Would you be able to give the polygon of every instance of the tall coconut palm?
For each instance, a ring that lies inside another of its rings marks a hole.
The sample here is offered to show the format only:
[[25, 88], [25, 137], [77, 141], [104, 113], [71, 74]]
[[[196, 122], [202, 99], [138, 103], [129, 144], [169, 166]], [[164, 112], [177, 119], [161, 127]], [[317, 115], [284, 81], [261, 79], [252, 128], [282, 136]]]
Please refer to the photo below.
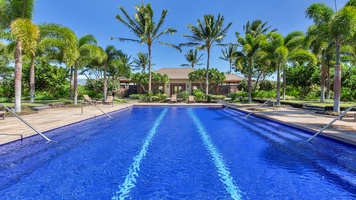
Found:
[[227, 48], [221, 50], [221, 51], [223, 55], [224, 56], [218, 58], [221, 59], [225, 61], [228, 61], [229, 63], [229, 72], [231, 75], [232, 71], [232, 64], [233, 64], [235, 60], [237, 55], [236, 56], [237, 49], [237, 45], [230, 44]]
[[[316, 63], [316, 59], [315, 55], [304, 49], [300, 47], [303, 42], [304, 38], [302, 37], [303, 33], [299, 31], [295, 31], [284, 37], [279, 33], [273, 32], [268, 34], [268, 42], [263, 45], [264, 51], [269, 53], [268, 55], [271, 60], [276, 63], [277, 67], [277, 92], [276, 105], [280, 107], [280, 73], [281, 69], [285, 69], [287, 62], [296, 62], [301, 61], [308, 62], [309, 66], [314, 66]], [[286, 81], [285, 72], [284, 70], [283, 76], [284, 81], [284, 85]], [[283, 94], [285, 97], [285, 90]], [[285, 84], [284, 87], [285, 89]]]
[[157, 41], [161, 36], [166, 35], [172, 35], [177, 32], [174, 28], [169, 28], [165, 30], [160, 32], [166, 16], [168, 10], [163, 10], [157, 24], [154, 20], [154, 13], [150, 4], [149, 3], [145, 5], [142, 2], [141, 6], [137, 5], [135, 6], [136, 12], [133, 18], [130, 17], [126, 10], [122, 6], [120, 8], [126, 20], [120, 14], [115, 17], [121, 22], [140, 39], [116, 38], [120, 41], [129, 41], [134, 42], [143, 43], [147, 44], [148, 49], [149, 61], [148, 65], [149, 77], [149, 92], [151, 92], [152, 79], [151, 75], [152, 57], [152, 44], [157, 43], [175, 48], [181, 52], [181, 50], [178, 46], [165, 42]]
[[329, 24], [334, 14], [333, 9], [328, 6], [324, 4], [313, 4], [307, 8], [306, 12], [306, 16], [314, 21], [315, 25], [313, 25], [308, 28], [306, 40], [309, 44], [311, 48], [312, 52], [320, 57], [321, 71], [321, 93], [320, 102], [325, 102], [325, 79], [326, 75], [330, 76], [326, 67], [325, 61], [326, 57], [327, 48], [331, 46], [332, 42], [332, 38], [330, 36], [330, 30]]
[[[237, 38], [237, 43], [242, 46], [242, 52], [240, 52], [240, 57], [243, 56], [246, 64], [247, 69], [246, 69], [248, 80], [248, 102], [252, 102], [252, 75], [254, 67], [254, 63], [255, 63], [257, 59], [261, 58], [263, 56], [264, 52], [261, 51], [261, 44], [266, 38], [265, 34], [270, 30], [270, 26], [267, 27], [267, 22], [264, 23], [260, 20], [254, 20], [251, 24], [249, 21], [243, 26], [244, 34], [243, 38], [237, 31], [235, 34]], [[241, 68], [242, 67], [241, 63], [241, 59], [238, 59], [236, 63], [235, 63], [237, 67]], [[269, 31], [272, 32], [276, 31], [276, 29]]]
[[356, 30], [355, 24], [356, 22], [356, 0], [349, 0], [343, 8], [337, 12], [333, 12], [333, 9], [322, 3], [317, 3], [313, 4], [307, 8], [307, 16], [313, 20], [318, 29], [323, 35], [318, 37], [325, 37], [334, 41], [336, 49], [336, 54], [334, 70], [334, 105], [333, 112], [340, 112], [340, 100], [341, 80], [340, 57], [340, 52], [341, 44], [351, 38], [355, 34]]
[[224, 27], [224, 17], [219, 14], [216, 19], [213, 15], [204, 15], [202, 22], [199, 18], [197, 21], [197, 26], [189, 24], [187, 26], [193, 34], [190, 35], [186, 34], [182, 34], [182, 36], [186, 37], [189, 42], [187, 43], [180, 44], [180, 46], [188, 46], [193, 47], [191, 46], [197, 47], [198, 50], [203, 50], [203, 49], [207, 51], [207, 56], [206, 77], [205, 94], [208, 95], [209, 91], [209, 78], [210, 58], [210, 54], [211, 48], [216, 44], [214, 43], [220, 44], [226, 36], [228, 30], [232, 24], [230, 21], [226, 27]]
[[[304, 48], [304, 43], [305, 37], [303, 32], [301, 31], [294, 31], [286, 35], [284, 38], [284, 46], [287, 47], [288, 51], [287, 61], [294, 62], [308, 62], [309, 66], [313, 67], [316, 63], [316, 55], [311, 52], [310, 52]], [[287, 63], [286, 64], [282, 65], [283, 75], [283, 90], [282, 99], [285, 100], [286, 92], [286, 71]]]
[[180, 66], [185, 67], [189, 67], [194, 68], [194, 66], [198, 65], [202, 65], [202, 63], [199, 63], [202, 59], [203, 54], [201, 54], [198, 58], [198, 51], [199, 50], [195, 49], [196, 50], [190, 49], [189, 52], [188, 52], [184, 55], [186, 60], [190, 63], [188, 64], [183, 64]]
[[329, 51], [330, 48], [334, 48], [333, 46], [334, 42], [328, 41], [327, 42], [326, 37], [317, 36], [320, 32], [317, 27], [316, 25], [313, 25], [309, 27], [307, 31], [306, 42], [309, 47], [314, 54], [317, 55], [319, 61], [318, 62], [320, 65], [320, 83], [321, 89], [320, 102], [325, 102], [325, 95], [326, 77], [330, 78], [329, 68], [326, 65], [326, 54], [331, 51]]
[[[11, 30], [15, 37], [16, 42], [15, 59], [15, 112], [21, 112], [21, 93], [22, 63], [22, 49], [30, 50], [33, 45], [37, 42], [30, 39], [37, 40], [38, 30], [35, 25], [31, 22], [32, 18], [33, 11], [34, 5], [34, 0], [0, 0], [0, 29], [5, 30]], [[18, 20], [18, 18], [22, 18]]]
[[336, 55], [334, 71], [334, 103], [333, 112], [340, 112], [340, 103], [341, 81], [340, 55], [341, 44], [351, 38], [355, 34], [356, 30], [356, 0], [349, 0], [346, 4], [342, 9], [335, 14], [330, 23], [330, 33], [332, 38], [334, 38], [336, 47]]
[[134, 60], [133, 62], [134, 66], [133, 64], [134, 69], [132, 70], [136, 70], [141, 69], [141, 72], [144, 73], [146, 72], [146, 69], [148, 65], [149, 59], [149, 57], [147, 53], [146, 53], [141, 52], [137, 53], [137, 58], [133, 58]]

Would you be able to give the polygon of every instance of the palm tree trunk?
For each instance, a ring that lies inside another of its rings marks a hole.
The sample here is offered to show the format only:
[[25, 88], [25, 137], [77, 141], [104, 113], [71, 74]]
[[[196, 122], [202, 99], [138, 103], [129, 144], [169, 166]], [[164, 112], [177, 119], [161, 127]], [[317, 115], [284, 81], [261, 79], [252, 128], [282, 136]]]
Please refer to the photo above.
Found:
[[325, 74], [326, 76], [325, 70], [326, 70], [325, 66], [324, 51], [323, 49], [322, 51], [321, 66], [321, 91], [320, 102], [323, 103], [325, 102]]
[[209, 68], [210, 64], [210, 48], [207, 48], [207, 55], [208, 53], [207, 63], [206, 78], [205, 85], [206, 83], [206, 87], [205, 87], [206, 89], [205, 94], [208, 95], [209, 93], [209, 70], [210, 66]]
[[328, 73], [327, 82], [327, 86], [326, 99], [330, 99], [330, 95], [331, 81], [330, 71], [330, 67], [328, 65]]
[[73, 87], [74, 83], [73, 80], [73, 66], [71, 66], [70, 69], [70, 99], [73, 99]]
[[35, 61], [34, 57], [31, 58], [30, 71], [30, 102], [33, 103], [34, 101], [35, 85], [35, 64], [34, 60]]
[[320, 102], [323, 103], [325, 102], [325, 73], [323, 67], [321, 67], [321, 91]]
[[107, 66], [105, 63], [104, 68], [104, 79], [103, 88], [104, 92], [103, 90], [104, 101], [106, 101], [107, 95], [107, 79], [106, 74], [107, 70]]
[[341, 77], [340, 60], [340, 40], [338, 40], [336, 44], [336, 61], [334, 69], [334, 104], [333, 111], [336, 112], [340, 112], [340, 99], [341, 81]]
[[232, 61], [229, 61], [230, 69], [229, 73], [231, 74], [232, 72]]
[[152, 58], [151, 51], [151, 46], [149, 43], [148, 47], [149, 59], [149, 63], [148, 68], [149, 74], [148, 93], [150, 93], [152, 88], [151, 87], [152, 79], [151, 81], [152, 77], [151, 70], [151, 65], [152, 61], [151, 63]]
[[280, 106], [280, 63], [278, 63], [277, 72], [277, 92], [276, 96], [277, 94], [276, 101], [276, 106]]
[[14, 80], [15, 98], [15, 112], [21, 112], [21, 93], [22, 87], [21, 89], [22, 73], [22, 51], [21, 42], [19, 41], [16, 42], [15, 59], [15, 63]]
[[253, 61], [249, 60], [249, 67], [248, 71], [249, 69], [248, 76], [248, 102], [251, 103], [252, 101], [252, 86], [251, 88], [252, 84], [252, 62]]
[[283, 93], [282, 100], [285, 100], [286, 92], [286, 64], [284, 64], [283, 67]]
[[74, 68], [74, 75], [73, 79], [74, 85], [73, 84], [74, 88], [74, 105], [77, 105], [78, 89], [78, 82], [77, 77], [78, 79], [78, 73], [76, 65]]

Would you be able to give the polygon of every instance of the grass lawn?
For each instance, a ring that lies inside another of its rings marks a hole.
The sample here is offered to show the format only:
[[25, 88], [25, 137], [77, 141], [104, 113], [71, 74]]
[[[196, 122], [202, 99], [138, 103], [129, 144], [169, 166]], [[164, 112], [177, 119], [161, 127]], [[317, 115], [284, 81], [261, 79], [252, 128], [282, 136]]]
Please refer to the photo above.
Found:
[[[318, 100], [281, 100], [281, 102], [289, 102], [303, 104], [309, 104], [313, 106], [332, 106], [334, 105], [334, 101], [332, 99], [328, 99], [323, 103], [322, 103]], [[345, 102], [341, 101], [340, 107], [349, 107], [356, 104], [356, 102]]]
[[[28, 102], [30, 101], [24, 100], [21, 102], [21, 106], [40, 106], [51, 103], [56, 102], [72, 102], [72, 100], [66, 99], [60, 99], [56, 100], [35, 100], [35, 102], [33, 103]], [[9, 103], [1, 103], [4, 105], [10, 107], [15, 106], [15, 103], [13, 102]]]

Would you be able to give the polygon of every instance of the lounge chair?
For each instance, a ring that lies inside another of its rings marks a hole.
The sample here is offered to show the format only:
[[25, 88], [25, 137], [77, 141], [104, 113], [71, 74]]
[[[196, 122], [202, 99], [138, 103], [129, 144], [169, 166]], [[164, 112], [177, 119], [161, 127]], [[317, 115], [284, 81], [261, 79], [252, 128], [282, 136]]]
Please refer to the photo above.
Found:
[[95, 104], [100, 103], [100, 101], [96, 101], [91, 99], [88, 95], [83, 95], [84, 101], [84, 103], [87, 102], [90, 104], [88, 105], [97, 105]]
[[195, 103], [195, 101], [194, 96], [191, 96], [191, 94], [188, 98], [188, 103]]
[[111, 104], [112, 104], [113, 100], [113, 96], [107, 96], [107, 100], [106, 98], [105, 104], [108, 104], [106, 105]]
[[1, 117], [5, 120], [6, 115], [5, 112], [1, 111], [0, 112], [0, 117]]
[[173, 94], [171, 97], [170, 103], [177, 103], [177, 96]]

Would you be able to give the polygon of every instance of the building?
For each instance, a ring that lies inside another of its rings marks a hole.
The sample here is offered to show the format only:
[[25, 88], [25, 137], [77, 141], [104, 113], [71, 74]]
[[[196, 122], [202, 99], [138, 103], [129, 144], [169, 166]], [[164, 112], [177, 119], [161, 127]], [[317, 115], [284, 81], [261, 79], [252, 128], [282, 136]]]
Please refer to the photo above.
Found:
[[[169, 80], [168, 82], [163, 84], [160, 89], [164, 93], [170, 96], [176, 92], [174, 91], [188, 91], [186, 92], [191, 93], [196, 89], [200, 88], [200, 83], [190, 82], [188, 74], [196, 70], [193, 68], [162, 68], [154, 72], [156, 73], [165, 74], [168, 76]], [[243, 79], [243, 77], [233, 74], [225, 74], [226, 79], [223, 83], [218, 85], [214, 87], [210, 93], [215, 94], [225, 95], [231, 92], [238, 91], [237, 86]]]

